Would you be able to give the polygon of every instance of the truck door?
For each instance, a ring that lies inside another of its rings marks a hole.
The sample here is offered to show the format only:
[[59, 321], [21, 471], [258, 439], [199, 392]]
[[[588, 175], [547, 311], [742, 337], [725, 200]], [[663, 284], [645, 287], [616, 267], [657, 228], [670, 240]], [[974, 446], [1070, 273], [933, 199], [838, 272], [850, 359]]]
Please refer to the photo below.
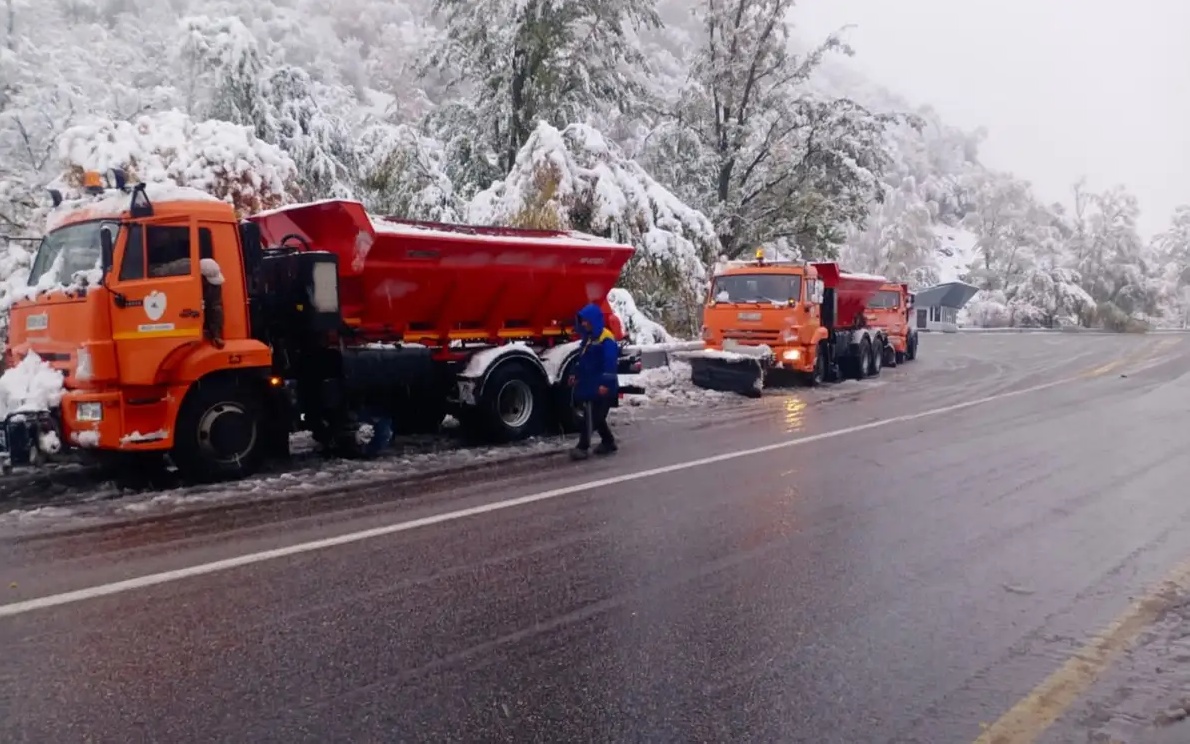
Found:
[[114, 280], [110, 278], [112, 328], [121, 379], [125, 385], [150, 385], [160, 382], [159, 373], [164, 362], [182, 347], [202, 342], [202, 290], [197, 253], [198, 240], [196, 226], [191, 221], [173, 217], [147, 220], [128, 225], [122, 253], [115, 257]]

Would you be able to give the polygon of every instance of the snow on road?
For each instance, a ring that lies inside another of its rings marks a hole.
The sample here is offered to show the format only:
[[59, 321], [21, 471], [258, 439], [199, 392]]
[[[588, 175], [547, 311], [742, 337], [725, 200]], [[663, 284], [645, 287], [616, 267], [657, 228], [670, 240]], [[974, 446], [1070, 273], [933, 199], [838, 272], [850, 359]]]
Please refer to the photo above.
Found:
[[[326, 460], [318, 456], [308, 434], [295, 435], [290, 444], [296, 460], [292, 469], [225, 484], [158, 489], [121, 486], [110, 482], [98, 483], [91, 489], [67, 488], [43, 499], [37, 494], [24, 497], [22, 506], [0, 513], [0, 528], [79, 525], [94, 520], [162, 513], [240, 500], [249, 500], [335, 488], [348, 488], [471, 466], [488, 465], [530, 456], [560, 452], [573, 445], [573, 437], [548, 436], [513, 445], [493, 447], [467, 448], [452, 436], [407, 438], [397, 443], [390, 454], [372, 461]], [[650, 410], [737, 404], [744, 399], [728, 394], [701, 390], [690, 384], [690, 365], [675, 361], [672, 366], [646, 370], [637, 377], [649, 393], [644, 396], [627, 396], [622, 406], [612, 413], [612, 426], [629, 426], [649, 414]], [[449, 417], [444, 428], [449, 431], [458, 425]]]

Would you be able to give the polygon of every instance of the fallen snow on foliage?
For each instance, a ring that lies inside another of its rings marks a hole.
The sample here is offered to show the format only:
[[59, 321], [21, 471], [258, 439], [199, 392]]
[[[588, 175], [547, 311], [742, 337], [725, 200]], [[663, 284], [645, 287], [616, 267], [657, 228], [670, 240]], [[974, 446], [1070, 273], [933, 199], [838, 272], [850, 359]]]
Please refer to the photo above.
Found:
[[692, 381], [692, 370], [690, 364], [672, 358], [670, 364], [665, 367], [644, 370], [637, 376], [622, 376], [626, 383], [630, 381], [642, 385], [646, 391], [646, 395], [625, 395], [624, 404], [631, 406], [699, 406], [710, 402], [733, 401], [737, 402], [742, 400], [737, 394], [705, 390], [695, 386]]
[[34, 352], [29, 352], [17, 365], [0, 375], [0, 417], [14, 413], [43, 411], [59, 404], [64, 391], [64, 377], [62, 373], [54, 369]]
[[608, 294], [607, 299], [614, 313], [618, 316], [631, 343], [638, 345], [647, 345], [673, 343], [677, 340], [662, 326], [649, 318], [638, 308], [632, 295], [626, 289], [614, 288]]
[[294, 195], [297, 167], [292, 158], [280, 148], [257, 138], [251, 128], [219, 120], [195, 121], [180, 111], [167, 111], [139, 117], [133, 122], [98, 119], [68, 128], [59, 139], [59, 154], [65, 168], [76, 176], [82, 170], [106, 171], [118, 167], [129, 172], [130, 180], [148, 183], [170, 183], [195, 189], [234, 204], [241, 214], [250, 214], [285, 203]]
[[638, 163], [625, 157], [596, 130], [586, 125], [572, 124], [561, 131], [542, 121], [521, 149], [510, 175], [475, 196], [467, 206], [467, 220], [474, 224], [516, 225], [532, 222], [524, 226], [589, 232], [637, 247], [639, 258], [664, 262], [697, 288], [705, 281], [704, 255], [719, 242], [713, 224], [705, 215], [683, 203], [649, 175]]
[[953, 228], [943, 225], [934, 226], [934, 231], [938, 236], [941, 243], [938, 252], [939, 283], [962, 281], [969, 271], [970, 264], [978, 258], [976, 246], [978, 239], [977, 235], [965, 229]]

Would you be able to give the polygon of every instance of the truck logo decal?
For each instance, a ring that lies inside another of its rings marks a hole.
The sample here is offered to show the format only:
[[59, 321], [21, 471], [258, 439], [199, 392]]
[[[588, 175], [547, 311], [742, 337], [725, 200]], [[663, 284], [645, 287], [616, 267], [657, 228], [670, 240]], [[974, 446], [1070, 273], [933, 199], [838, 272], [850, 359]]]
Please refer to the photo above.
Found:
[[28, 316], [26, 322], [26, 331], [42, 331], [48, 329], [48, 313], [41, 313], [43, 314], [32, 315]]
[[144, 309], [147, 317], [152, 321], [160, 320], [164, 315], [167, 305], [167, 299], [165, 294], [159, 291], [154, 291], [145, 297], [144, 302]]

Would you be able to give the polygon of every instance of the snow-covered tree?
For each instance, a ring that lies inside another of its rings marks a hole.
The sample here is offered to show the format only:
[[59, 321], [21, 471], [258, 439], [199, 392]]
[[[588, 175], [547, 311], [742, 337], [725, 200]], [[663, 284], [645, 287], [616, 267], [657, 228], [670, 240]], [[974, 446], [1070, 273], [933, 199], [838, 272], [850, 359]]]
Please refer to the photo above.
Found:
[[434, 7], [444, 21], [447, 32], [443, 45], [430, 56], [431, 65], [454, 75], [456, 83], [470, 84], [466, 99], [476, 111], [484, 158], [491, 158], [501, 172], [508, 172], [540, 119], [557, 126], [584, 121], [593, 109], [606, 105], [626, 110], [642, 90], [639, 75], [646, 62], [634, 42], [634, 30], [659, 24], [652, 0], [434, 0]]
[[374, 124], [361, 134], [359, 143], [357, 192], [368, 208], [375, 212], [408, 218], [449, 222], [461, 221], [461, 204], [446, 170], [446, 156], [442, 144], [431, 138], [423, 136], [407, 125]]
[[706, 0], [698, 6], [704, 31], [702, 45], [692, 60], [689, 82], [671, 106], [647, 162], [670, 183], [682, 184], [681, 193], [713, 215], [725, 254], [734, 259], [758, 243], [788, 241], [812, 255], [833, 255], [850, 224], [862, 224], [871, 202], [883, 198], [878, 176], [889, 163], [882, 143], [885, 131], [898, 117], [875, 113], [853, 100], [817, 95], [807, 84], [827, 53], [851, 51], [836, 35], [802, 56], [791, 51], [789, 16], [794, 0]]
[[280, 148], [258, 139], [250, 128], [217, 120], [195, 121], [181, 112], [173, 111], [139, 118], [133, 122], [98, 119], [69, 128], [61, 137], [58, 152], [63, 181], [77, 183], [85, 170], [125, 169], [134, 181], [149, 183], [172, 183], [197, 189], [226, 200], [242, 215], [276, 207], [293, 200], [298, 192], [298, 173], [292, 158]]
[[561, 131], [542, 121], [519, 152], [510, 176], [475, 196], [469, 207], [470, 222], [560, 230], [578, 230], [633, 245], [638, 249], [621, 280], [645, 312], [672, 330], [690, 333], [697, 324], [697, 310], [705, 290], [705, 266], [713, 256], [717, 241], [713, 225], [707, 217], [682, 202], [592, 128], [575, 123]]

